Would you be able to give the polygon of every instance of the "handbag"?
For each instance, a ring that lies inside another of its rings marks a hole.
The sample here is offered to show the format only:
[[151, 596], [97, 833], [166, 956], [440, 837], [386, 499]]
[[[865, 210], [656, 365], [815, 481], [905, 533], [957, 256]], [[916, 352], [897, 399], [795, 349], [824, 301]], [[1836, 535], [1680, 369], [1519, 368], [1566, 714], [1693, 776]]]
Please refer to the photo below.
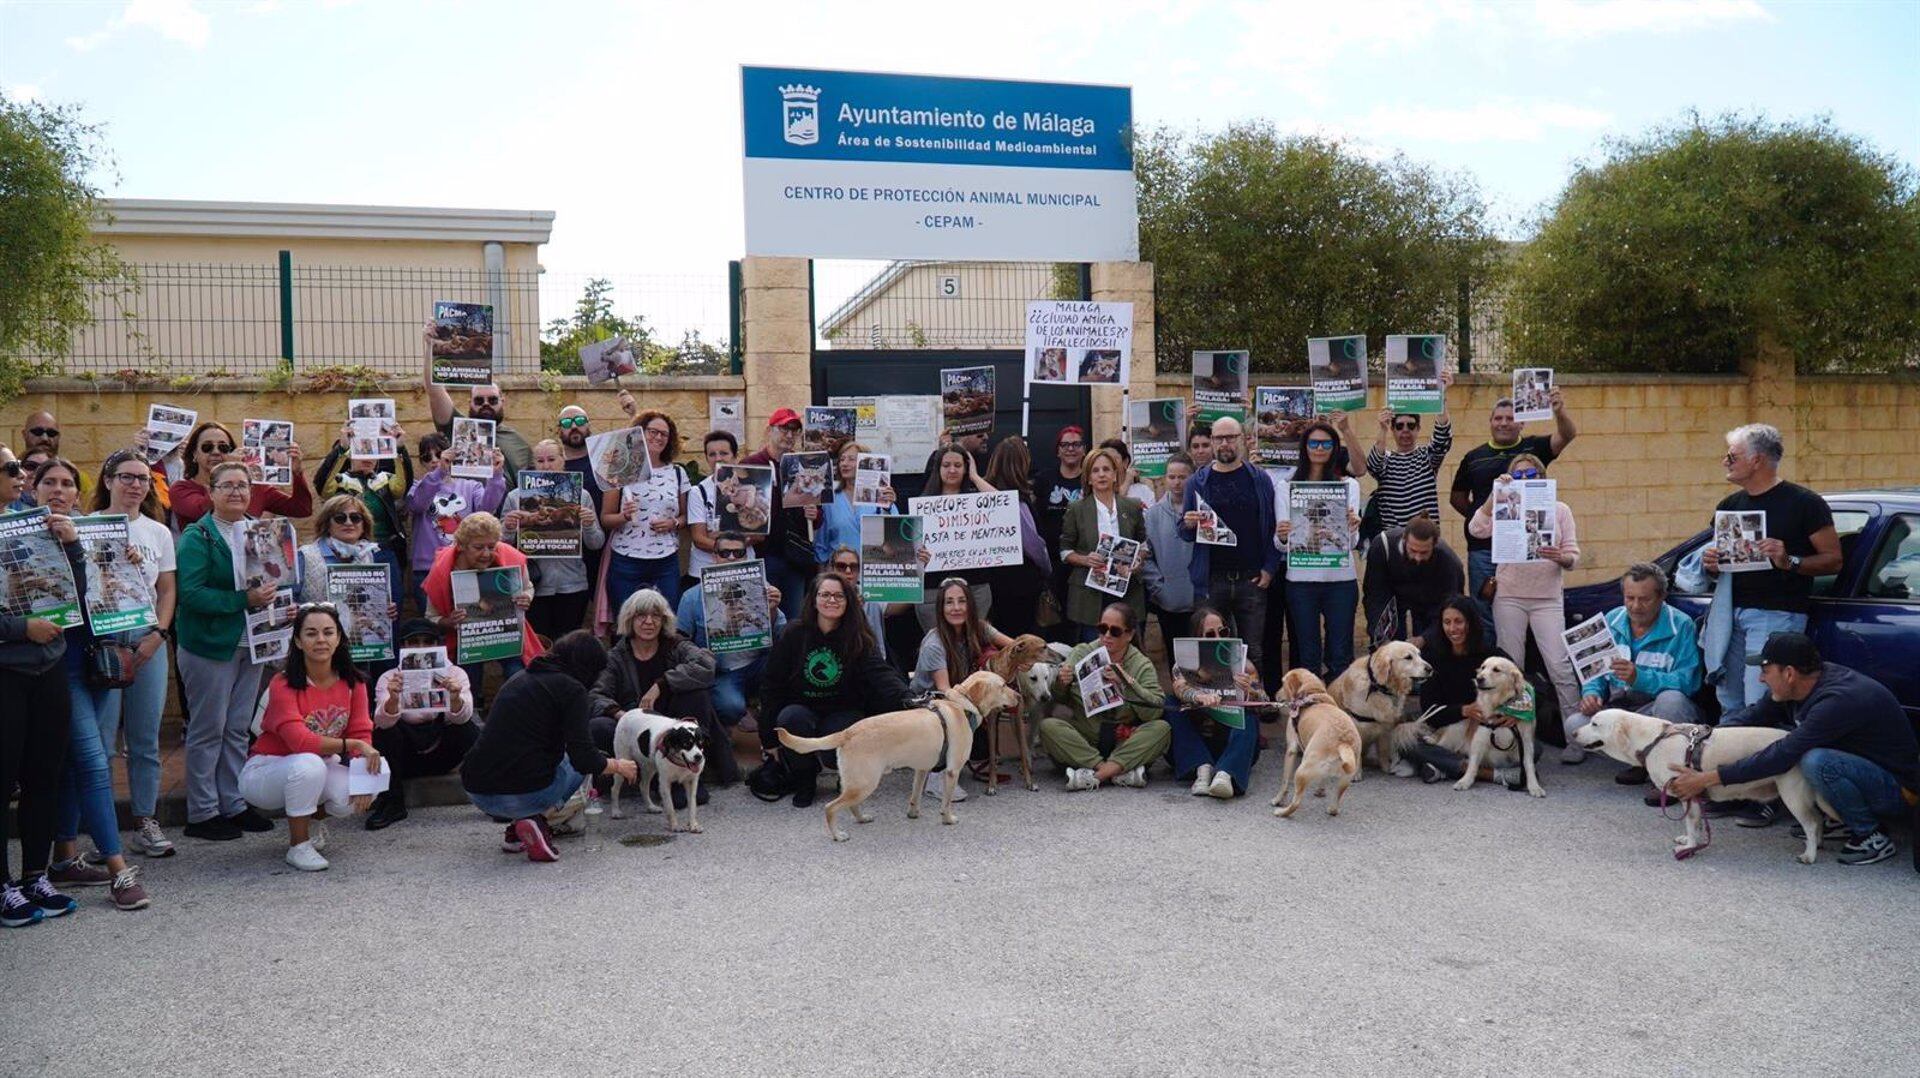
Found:
[[1064, 619], [1058, 598], [1052, 589], [1043, 585], [1036, 605], [1035, 624], [1045, 629], [1060, 625]]
[[96, 640], [88, 645], [85, 657], [86, 667], [86, 680], [89, 687], [98, 690], [124, 689], [133, 685], [138, 673], [138, 660], [134, 648], [104, 640]]

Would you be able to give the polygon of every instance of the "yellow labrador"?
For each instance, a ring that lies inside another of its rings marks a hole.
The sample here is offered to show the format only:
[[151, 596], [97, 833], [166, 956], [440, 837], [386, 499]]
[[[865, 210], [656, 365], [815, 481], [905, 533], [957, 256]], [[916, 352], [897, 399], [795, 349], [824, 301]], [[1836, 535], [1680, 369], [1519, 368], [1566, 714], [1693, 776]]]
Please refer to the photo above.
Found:
[[[1410, 763], [1402, 765], [1392, 736], [1394, 728], [1402, 722], [1408, 700], [1434, 671], [1415, 646], [1402, 641], [1393, 641], [1356, 660], [1326, 688], [1335, 703], [1349, 715], [1359, 729], [1365, 746], [1375, 749], [1377, 766], [1382, 770], [1409, 776], [1414, 773]], [[1352, 781], [1359, 782], [1362, 775], [1356, 771]]]
[[[1464, 776], [1453, 785], [1456, 790], [1469, 790], [1475, 783], [1481, 766], [1510, 766], [1516, 754], [1523, 769], [1527, 794], [1534, 797], [1546, 796], [1537, 776], [1533, 690], [1518, 665], [1497, 655], [1484, 660], [1475, 674], [1476, 704], [1484, 715], [1514, 718], [1511, 728], [1466, 721], [1443, 729], [1438, 743], [1451, 748], [1461, 740], [1466, 740], [1467, 763]], [[1509, 740], [1503, 747], [1497, 735], [1504, 730]]]
[[1290, 818], [1299, 807], [1309, 786], [1322, 785], [1330, 779], [1337, 783], [1335, 798], [1327, 810], [1328, 816], [1338, 815], [1345, 792], [1360, 770], [1361, 736], [1352, 718], [1335, 703], [1318, 677], [1302, 668], [1284, 674], [1281, 695], [1288, 706], [1286, 755], [1281, 788], [1272, 801], [1275, 816]]

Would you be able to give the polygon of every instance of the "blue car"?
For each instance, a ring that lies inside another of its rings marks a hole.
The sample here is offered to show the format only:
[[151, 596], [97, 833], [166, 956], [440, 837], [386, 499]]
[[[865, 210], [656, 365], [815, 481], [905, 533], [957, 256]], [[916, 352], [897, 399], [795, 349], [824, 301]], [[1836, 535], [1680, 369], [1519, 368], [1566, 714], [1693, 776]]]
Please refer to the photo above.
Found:
[[[1920, 731], [1920, 487], [1898, 487], [1823, 495], [1831, 508], [1845, 561], [1837, 574], [1816, 578], [1808, 631], [1823, 657], [1870, 675], [1892, 690]], [[1710, 581], [1699, 568], [1700, 552], [1710, 537], [1705, 529], [1655, 559], [1673, 582], [1668, 601], [1703, 623], [1711, 598]], [[1566, 589], [1565, 606], [1569, 626], [1620, 605], [1620, 587], [1617, 581]], [[1701, 699], [1711, 707], [1712, 690], [1702, 690]], [[1711, 520], [1711, 506], [1704, 506], [1701, 518]]]

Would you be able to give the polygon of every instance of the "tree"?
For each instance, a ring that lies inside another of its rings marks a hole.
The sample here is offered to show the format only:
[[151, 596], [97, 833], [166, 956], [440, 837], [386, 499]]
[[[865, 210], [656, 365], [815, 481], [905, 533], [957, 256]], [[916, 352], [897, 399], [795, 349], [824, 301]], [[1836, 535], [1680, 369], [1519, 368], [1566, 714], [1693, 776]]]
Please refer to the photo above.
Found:
[[1157, 335], [1161, 369], [1186, 369], [1193, 350], [1247, 347], [1256, 370], [1305, 369], [1306, 337], [1366, 333], [1376, 351], [1389, 333], [1451, 330], [1463, 288], [1482, 285], [1497, 265], [1499, 246], [1485, 227], [1485, 206], [1472, 183], [1399, 157], [1375, 161], [1339, 141], [1307, 136], [1281, 136], [1266, 122], [1251, 122], [1192, 138], [1162, 127], [1135, 140], [1142, 257], [1155, 265]]
[[74, 334], [93, 322], [90, 299], [102, 284], [128, 286], [131, 275], [112, 247], [91, 242], [92, 225], [101, 212], [98, 192], [88, 177], [103, 161], [98, 127], [83, 122], [76, 108], [15, 101], [0, 93], [0, 402], [18, 395], [26, 379], [54, 370], [71, 348]]
[[707, 375], [724, 374], [730, 371], [731, 356], [726, 341], [715, 343], [704, 340], [698, 329], [686, 329], [678, 346], [670, 347], [658, 345], [650, 346], [645, 357], [640, 361], [642, 372], [651, 375]]
[[1768, 348], [1787, 348], [1801, 371], [1886, 370], [1906, 365], [1920, 354], [1920, 214], [1913, 170], [1822, 121], [1777, 124], [1731, 116], [1708, 122], [1693, 120], [1609, 145], [1599, 162], [1579, 168], [1536, 224], [1534, 238], [1517, 256], [1503, 320], [1516, 365], [1556, 366], [1565, 369], [1730, 372]]
[[605, 278], [590, 278], [570, 317], [552, 319], [543, 332], [540, 347], [542, 369], [560, 374], [584, 374], [578, 351], [586, 345], [621, 335], [632, 346], [637, 358], [659, 347], [654, 341], [643, 317], [623, 318], [613, 313], [612, 282]]

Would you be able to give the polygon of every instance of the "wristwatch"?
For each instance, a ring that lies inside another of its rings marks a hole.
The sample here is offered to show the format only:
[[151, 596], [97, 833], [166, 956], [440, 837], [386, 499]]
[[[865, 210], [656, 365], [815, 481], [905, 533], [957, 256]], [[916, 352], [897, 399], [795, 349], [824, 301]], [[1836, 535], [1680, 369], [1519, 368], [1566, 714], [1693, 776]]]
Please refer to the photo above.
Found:
[[1802, 557], [1795, 555], [1790, 555], [1788, 559], [1787, 571], [1791, 573], [1798, 573], [1802, 562]]

